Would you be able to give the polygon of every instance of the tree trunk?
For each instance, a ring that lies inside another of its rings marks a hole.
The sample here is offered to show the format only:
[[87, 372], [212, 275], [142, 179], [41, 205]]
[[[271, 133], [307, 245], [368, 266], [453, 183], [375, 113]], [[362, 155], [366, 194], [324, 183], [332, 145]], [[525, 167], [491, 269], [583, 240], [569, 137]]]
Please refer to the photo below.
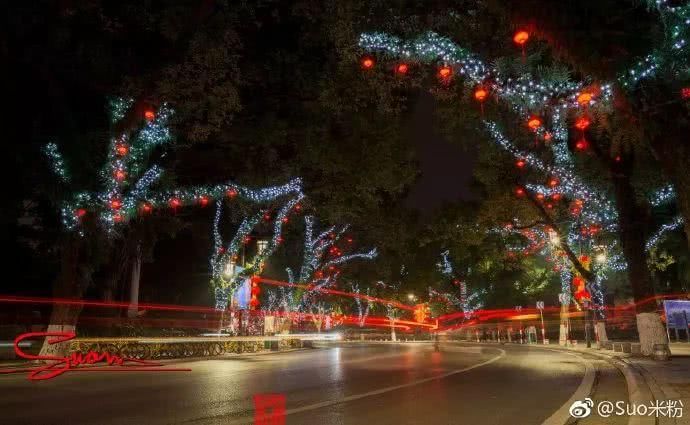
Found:
[[141, 272], [142, 254], [141, 244], [138, 244], [135, 249], [135, 254], [133, 258], [130, 285], [130, 303], [128, 311], [128, 317], [132, 318], [137, 317], [138, 309], [140, 276]]
[[654, 296], [651, 274], [648, 268], [645, 241], [647, 223], [645, 212], [637, 202], [635, 192], [630, 180], [631, 170], [628, 164], [632, 163], [632, 158], [627, 158], [621, 168], [613, 171], [613, 180], [618, 213], [618, 223], [621, 246], [627, 263], [627, 272], [636, 304], [638, 329], [638, 333], [643, 355], [651, 355], [653, 344], [667, 344], [668, 340], [660, 317], [656, 310], [656, 302], [650, 298]]
[[560, 316], [559, 339], [559, 345], [566, 346], [569, 339], [569, 334], [568, 311], [568, 304], [562, 303], [561, 304]]
[[[59, 304], [60, 299], [81, 299], [91, 278], [92, 268], [84, 260], [86, 248], [82, 236], [71, 234], [66, 236], [62, 244], [60, 271], [53, 284], [53, 298], [59, 301], [53, 305], [47, 332], [75, 332], [78, 317], [82, 309], [82, 305], [66, 304]], [[47, 338], [44, 340], [39, 356], [65, 356], [69, 348], [69, 342], [49, 344]]]
[[597, 340], [601, 343], [608, 341], [607, 333], [606, 331], [605, 322], [603, 321], [597, 321], [595, 324], [595, 331], [597, 338]]
[[397, 338], [395, 330], [395, 321], [393, 320], [391, 320], [391, 341], [396, 342], [397, 340]]

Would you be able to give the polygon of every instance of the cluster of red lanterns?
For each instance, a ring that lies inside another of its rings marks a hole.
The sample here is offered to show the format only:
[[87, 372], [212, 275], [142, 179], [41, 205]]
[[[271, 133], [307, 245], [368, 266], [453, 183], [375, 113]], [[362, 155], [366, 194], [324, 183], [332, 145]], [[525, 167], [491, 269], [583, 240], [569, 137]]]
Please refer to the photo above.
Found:
[[251, 284], [251, 290], [250, 288], [251, 293], [250, 306], [252, 309], [256, 309], [259, 305], [258, 297], [261, 292], [259, 285], [259, 279], [257, 276], [253, 276], [250, 280]]

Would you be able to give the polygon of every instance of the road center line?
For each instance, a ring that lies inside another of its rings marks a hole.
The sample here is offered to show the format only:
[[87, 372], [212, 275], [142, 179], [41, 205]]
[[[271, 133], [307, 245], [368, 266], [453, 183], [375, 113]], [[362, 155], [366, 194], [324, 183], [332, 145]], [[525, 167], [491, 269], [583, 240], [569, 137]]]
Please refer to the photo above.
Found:
[[[356, 400], [393, 391], [400, 389], [414, 386], [428, 382], [445, 378], [454, 375], [472, 370], [492, 363], [500, 359], [506, 355], [506, 351], [496, 348], [501, 354], [488, 360], [465, 368], [459, 369], [439, 375], [421, 379], [407, 383], [393, 386], [386, 387], [364, 393], [356, 394], [333, 400], [326, 401], [286, 410], [285, 414], [289, 415], [317, 409]], [[245, 417], [223, 422], [224, 424], [231, 425], [254, 424], [254, 417]]]

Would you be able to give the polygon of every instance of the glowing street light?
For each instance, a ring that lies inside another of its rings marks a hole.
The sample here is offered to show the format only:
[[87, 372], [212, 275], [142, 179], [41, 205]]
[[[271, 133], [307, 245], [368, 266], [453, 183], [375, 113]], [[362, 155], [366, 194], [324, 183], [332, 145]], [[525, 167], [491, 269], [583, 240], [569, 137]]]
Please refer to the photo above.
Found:
[[596, 262], [600, 264], [604, 264], [606, 262], [607, 258], [606, 253], [602, 252], [599, 252], [595, 257]]

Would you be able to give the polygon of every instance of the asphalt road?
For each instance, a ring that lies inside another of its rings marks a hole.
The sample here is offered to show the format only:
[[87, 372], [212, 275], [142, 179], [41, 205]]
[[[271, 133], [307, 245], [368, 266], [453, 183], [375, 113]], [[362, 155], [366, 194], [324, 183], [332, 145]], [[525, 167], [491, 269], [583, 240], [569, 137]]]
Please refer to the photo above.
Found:
[[[428, 344], [387, 345], [379, 344], [334, 347], [284, 353], [175, 363], [176, 367], [189, 367], [193, 371], [161, 373], [149, 372], [98, 373], [70, 372], [51, 380], [30, 382], [24, 374], [0, 375], [0, 423], [48, 425], [79, 424], [142, 424], [146, 425], [169, 424], [253, 424], [253, 395], [265, 393], [285, 393], [287, 404], [287, 424], [406, 424], [539, 425], [570, 398], [582, 381], [585, 370], [582, 362], [572, 354], [514, 345], [444, 345], [438, 353]], [[606, 390], [606, 397], [626, 397], [625, 381], [610, 370], [602, 375], [598, 386]]]

